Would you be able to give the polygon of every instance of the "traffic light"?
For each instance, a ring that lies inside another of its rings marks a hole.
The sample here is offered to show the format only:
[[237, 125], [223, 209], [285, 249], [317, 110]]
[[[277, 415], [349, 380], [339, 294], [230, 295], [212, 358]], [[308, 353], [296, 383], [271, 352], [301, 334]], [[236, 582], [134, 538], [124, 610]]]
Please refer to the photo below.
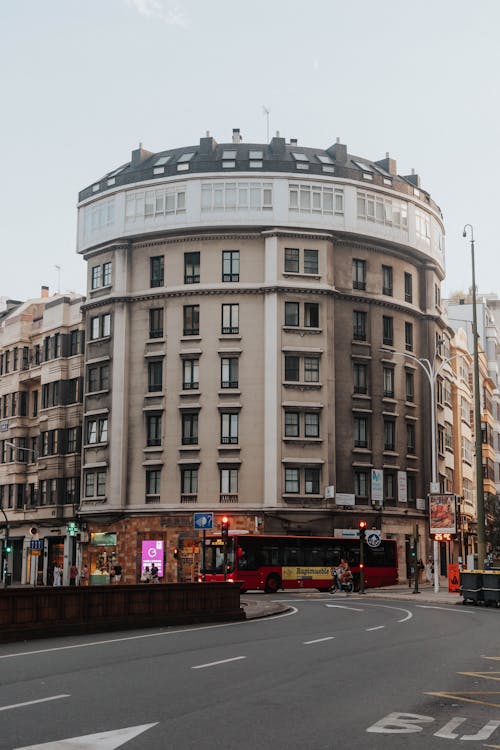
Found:
[[223, 516], [221, 520], [221, 537], [224, 542], [227, 542], [229, 534], [229, 519], [227, 516]]
[[359, 536], [360, 540], [364, 540], [366, 536], [366, 534], [367, 522], [364, 520], [360, 520], [358, 524], [359, 532]]
[[177, 547], [175, 547], [173, 551], [173, 556], [176, 561], [179, 557], [179, 548]]
[[4, 547], [4, 550], [6, 554], [12, 552], [12, 544], [8, 541], [10, 540], [6, 540]]

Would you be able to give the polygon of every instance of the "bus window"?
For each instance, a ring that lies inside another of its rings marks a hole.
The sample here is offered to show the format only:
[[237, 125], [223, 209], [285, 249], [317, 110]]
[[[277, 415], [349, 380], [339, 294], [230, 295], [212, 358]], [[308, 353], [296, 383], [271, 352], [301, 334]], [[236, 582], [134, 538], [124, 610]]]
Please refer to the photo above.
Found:
[[253, 540], [243, 538], [239, 536], [238, 543], [238, 568], [241, 570], [257, 570], [258, 568], [256, 557], [256, 545]]
[[275, 546], [267, 545], [263, 545], [258, 552], [257, 563], [258, 567], [263, 566], [277, 566], [281, 564], [281, 558], [280, 551], [279, 547]]
[[326, 565], [326, 551], [324, 545], [313, 539], [302, 539], [303, 559], [303, 565], [308, 566], [313, 566], [322, 567]]
[[326, 565], [335, 567], [339, 565], [342, 556], [340, 548], [338, 546], [332, 547], [334, 546], [328, 546], [326, 550]]
[[284, 551], [284, 555], [283, 564], [287, 566], [297, 566], [302, 565], [302, 556], [300, 553], [301, 551], [298, 546], [293, 546], [290, 544], [285, 547]]

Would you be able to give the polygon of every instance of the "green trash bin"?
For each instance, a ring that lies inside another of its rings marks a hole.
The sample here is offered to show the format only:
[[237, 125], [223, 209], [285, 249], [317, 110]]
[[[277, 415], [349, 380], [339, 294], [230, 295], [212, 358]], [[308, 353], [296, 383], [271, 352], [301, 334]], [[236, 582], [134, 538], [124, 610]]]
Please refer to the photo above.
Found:
[[483, 602], [483, 571], [477, 570], [465, 570], [460, 572], [460, 590], [463, 597], [463, 604], [470, 602], [476, 604], [479, 602]]
[[483, 592], [483, 597], [485, 604], [499, 606], [500, 602], [500, 571], [484, 571], [482, 584]]

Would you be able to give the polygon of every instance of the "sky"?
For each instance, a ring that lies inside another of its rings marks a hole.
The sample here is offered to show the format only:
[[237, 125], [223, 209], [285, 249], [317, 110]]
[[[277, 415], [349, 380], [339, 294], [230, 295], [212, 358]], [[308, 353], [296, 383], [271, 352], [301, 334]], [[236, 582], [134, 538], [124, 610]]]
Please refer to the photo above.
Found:
[[208, 129], [218, 143], [231, 142], [232, 128], [240, 128], [244, 142], [267, 141], [267, 121], [263, 106], [269, 109], [270, 131], [309, 147], [328, 148], [339, 137], [350, 153], [375, 161], [390, 153], [401, 174], [419, 173], [422, 186], [440, 206], [445, 218], [447, 273], [442, 296], [471, 288], [471, 242], [461, 236], [465, 223], [474, 227], [477, 286], [482, 293], [499, 293], [496, 190], [500, 160], [500, 89], [499, 0], [378, 0], [250, 0], [31, 0], [0, 0], [0, 126], [3, 172], [0, 188], [0, 295], [19, 300], [39, 296], [41, 284], [51, 290], [85, 292], [85, 263], [76, 253], [76, 208], [79, 191], [126, 161], [140, 142], [152, 152], [197, 144]]

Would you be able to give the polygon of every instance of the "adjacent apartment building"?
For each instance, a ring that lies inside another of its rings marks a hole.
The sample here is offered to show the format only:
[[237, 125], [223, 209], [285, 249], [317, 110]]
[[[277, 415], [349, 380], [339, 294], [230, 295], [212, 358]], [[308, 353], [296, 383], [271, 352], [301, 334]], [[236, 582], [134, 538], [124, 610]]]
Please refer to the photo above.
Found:
[[229, 514], [232, 528], [260, 533], [339, 534], [356, 527], [360, 518], [398, 541], [401, 571], [404, 576], [406, 544], [417, 522], [423, 530], [427, 516], [426, 498], [430, 479], [430, 388], [417, 359], [434, 357], [447, 323], [442, 318], [440, 287], [444, 274], [444, 227], [440, 210], [415, 174], [400, 176], [390, 155], [376, 161], [351, 155], [339, 140], [327, 149], [305, 147], [277, 135], [267, 144], [245, 143], [238, 129], [229, 143], [219, 144], [208, 134], [195, 145], [151, 153], [140, 146], [128, 161], [80, 191], [78, 209], [78, 249], [87, 263], [87, 299], [83, 309], [86, 335], [81, 522], [88, 529], [84, 555], [95, 583], [106, 582], [111, 563], [119, 565], [126, 583], [140, 579], [142, 540], [156, 540], [165, 547], [167, 564], [162, 581], [189, 578], [197, 567], [198, 533], [193, 530], [193, 512], [200, 511]]

